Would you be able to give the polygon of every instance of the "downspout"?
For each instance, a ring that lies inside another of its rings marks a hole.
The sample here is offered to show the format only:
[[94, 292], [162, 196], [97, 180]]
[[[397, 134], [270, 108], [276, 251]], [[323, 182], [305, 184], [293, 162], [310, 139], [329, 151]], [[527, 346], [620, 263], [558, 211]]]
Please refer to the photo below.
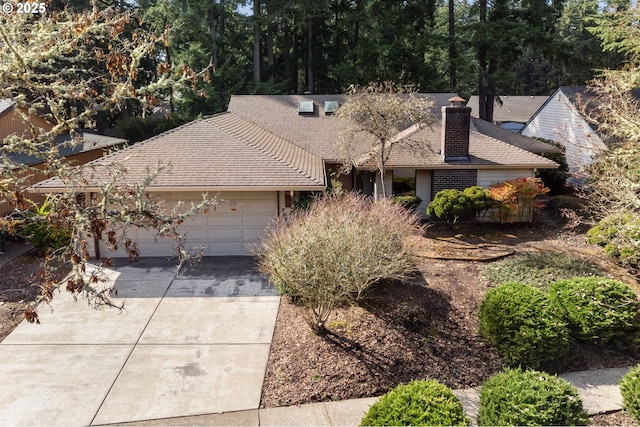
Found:
[[277, 216], [279, 217], [281, 216], [280, 199], [280, 192], [278, 189], [277, 194]]

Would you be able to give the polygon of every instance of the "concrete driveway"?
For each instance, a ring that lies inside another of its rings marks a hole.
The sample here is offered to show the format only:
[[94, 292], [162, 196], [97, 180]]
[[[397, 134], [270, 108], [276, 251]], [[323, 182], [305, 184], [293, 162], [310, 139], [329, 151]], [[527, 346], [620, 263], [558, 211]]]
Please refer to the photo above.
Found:
[[117, 292], [114, 301], [125, 301], [126, 312], [120, 313], [114, 309], [91, 310], [83, 299], [76, 302], [65, 291], [56, 296], [50, 309], [44, 306], [39, 309], [42, 325], [21, 324], [0, 345], [0, 425], [96, 425], [254, 409], [258, 409], [263, 380], [279, 302], [277, 292], [254, 270], [253, 257], [214, 257], [204, 259], [200, 264], [186, 269], [174, 278], [175, 263], [161, 258], [142, 259], [134, 263], [118, 259], [118, 266], [107, 271]]

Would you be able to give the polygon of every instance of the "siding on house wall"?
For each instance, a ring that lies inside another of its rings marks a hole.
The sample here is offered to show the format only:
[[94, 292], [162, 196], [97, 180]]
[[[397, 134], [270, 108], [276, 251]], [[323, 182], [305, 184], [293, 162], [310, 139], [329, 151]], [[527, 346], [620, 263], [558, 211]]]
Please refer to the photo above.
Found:
[[[64, 161], [70, 164], [75, 165], [84, 164], [103, 156], [104, 152], [102, 149], [97, 149], [66, 157]], [[31, 170], [26, 174], [31, 176], [24, 181], [23, 188], [31, 186], [50, 177], [42, 171], [45, 165], [41, 164], [31, 166], [37, 170]], [[41, 204], [46, 200], [46, 195], [44, 194], [25, 191], [24, 197], [32, 201], [37, 204]], [[0, 215], [4, 215], [13, 211], [15, 207], [10, 204], [8, 200], [2, 200], [0, 203]]]
[[418, 214], [421, 218], [427, 218], [426, 209], [432, 198], [431, 188], [432, 184], [432, 171], [428, 170], [416, 170], [416, 195], [421, 198], [422, 202], [417, 208], [416, 210]]
[[[25, 124], [19, 116], [14, 108], [10, 111], [0, 117], [0, 138], [3, 139], [8, 136], [15, 134], [22, 135], [27, 132], [27, 128]], [[30, 119], [33, 125], [40, 127], [48, 131], [52, 129], [53, 125], [40, 117], [31, 115]]]
[[565, 146], [565, 156], [574, 182], [580, 182], [583, 168], [591, 162], [596, 153], [606, 147], [600, 138], [579, 113], [562, 92], [558, 91], [528, 124], [522, 131], [523, 136], [538, 137], [553, 140]]
[[506, 170], [479, 170], [478, 173], [477, 185], [486, 188], [488, 188], [497, 183], [500, 183], [509, 180], [524, 177], [529, 178], [534, 176], [534, 171], [531, 169], [520, 169]]

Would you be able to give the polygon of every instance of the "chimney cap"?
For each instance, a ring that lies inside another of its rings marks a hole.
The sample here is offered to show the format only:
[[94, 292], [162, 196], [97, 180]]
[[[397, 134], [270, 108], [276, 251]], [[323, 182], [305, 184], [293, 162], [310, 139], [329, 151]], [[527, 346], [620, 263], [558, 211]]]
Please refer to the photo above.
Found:
[[451, 104], [451, 106], [457, 107], [461, 107], [464, 106], [465, 99], [459, 96], [456, 96], [449, 99], [448, 100]]

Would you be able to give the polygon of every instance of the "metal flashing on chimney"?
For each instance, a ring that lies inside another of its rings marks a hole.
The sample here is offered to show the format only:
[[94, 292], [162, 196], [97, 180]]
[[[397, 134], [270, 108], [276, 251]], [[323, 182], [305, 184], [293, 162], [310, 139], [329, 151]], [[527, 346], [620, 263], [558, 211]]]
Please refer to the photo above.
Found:
[[299, 100], [298, 103], [298, 113], [301, 114], [313, 114], [315, 111], [315, 105], [313, 101], [311, 100]]

